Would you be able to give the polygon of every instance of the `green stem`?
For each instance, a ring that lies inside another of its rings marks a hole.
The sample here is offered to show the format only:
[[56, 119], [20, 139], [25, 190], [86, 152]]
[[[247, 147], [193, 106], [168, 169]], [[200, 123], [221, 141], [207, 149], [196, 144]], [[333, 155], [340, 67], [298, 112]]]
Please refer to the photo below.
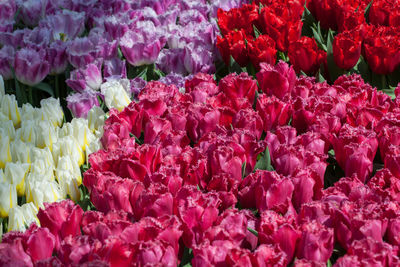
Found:
[[60, 94], [59, 81], [59, 75], [57, 75], [59, 74], [55, 75], [55, 98], [60, 98]]
[[387, 88], [386, 81], [386, 75], [381, 75], [381, 90], [386, 89]]

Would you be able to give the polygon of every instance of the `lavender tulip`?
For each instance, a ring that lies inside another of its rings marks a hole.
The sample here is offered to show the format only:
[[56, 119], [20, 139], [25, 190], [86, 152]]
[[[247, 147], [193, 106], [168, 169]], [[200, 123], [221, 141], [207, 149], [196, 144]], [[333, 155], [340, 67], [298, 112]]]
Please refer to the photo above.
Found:
[[77, 38], [71, 42], [67, 49], [68, 60], [73, 67], [78, 68], [83, 67], [95, 61], [101, 53], [94, 43], [87, 37]]
[[2, 18], [2, 20], [9, 20], [13, 19], [16, 12], [16, 5], [15, 0], [6, 0], [0, 2], [0, 18]]
[[49, 48], [47, 50], [47, 55], [48, 61], [51, 67], [50, 74], [59, 74], [63, 73], [66, 69], [68, 65], [68, 60], [66, 50], [67, 44], [59, 40], [56, 41], [51, 43]]
[[47, 28], [51, 29], [53, 40], [60, 40], [64, 41], [68, 40], [72, 40], [78, 36], [83, 33], [85, 20], [85, 15], [86, 14], [67, 10], [63, 10], [53, 15], [45, 17], [47, 18], [41, 22], [41, 25], [45, 25]]
[[89, 90], [98, 90], [102, 82], [101, 69], [101, 64], [98, 63], [96, 64], [91, 63], [84, 68], [75, 70], [71, 72], [71, 76], [66, 82], [74, 91], [79, 92], [83, 92]]
[[46, 52], [43, 50], [36, 51], [35, 49], [29, 48], [24, 48], [16, 52], [14, 63], [15, 70], [15, 74], [17, 79], [24, 84], [32, 86], [39, 83], [46, 77], [50, 70], [50, 65], [46, 59]]
[[158, 56], [162, 47], [164, 46], [165, 42], [159, 35], [156, 30], [153, 23], [148, 22], [142, 24], [137, 28], [133, 30], [127, 32], [123, 37], [120, 42], [121, 49], [123, 54], [129, 63], [134, 66], [139, 66], [154, 63]]
[[122, 78], [126, 78], [127, 76], [126, 64], [125, 60], [121, 60], [117, 57], [104, 61], [104, 65], [103, 74], [104, 77], [117, 76], [121, 77]]
[[20, 12], [19, 17], [22, 21], [22, 22], [28, 26], [32, 27], [37, 26], [41, 18], [45, 16], [45, 6], [47, 1], [43, 0], [20, 0], [18, 1], [17, 1]]
[[13, 47], [11, 46], [3, 46], [0, 50], [0, 75], [2, 75], [4, 80], [8, 80], [13, 78], [12, 70], [11, 69], [14, 65], [14, 57], [15, 51]]
[[73, 113], [74, 117], [85, 118], [86, 118], [89, 111], [93, 106], [99, 106], [99, 102], [97, 97], [98, 93], [88, 90], [87, 90], [82, 93], [78, 93], [71, 95], [67, 97], [67, 106], [71, 111]]
[[28, 32], [25, 32], [23, 39], [24, 45], [30, 47], [37, 48], [39, 49], [43, 47], [47, 47], [50, 43], [51, 39], [51, 34], [48, 28], [44, 27], [35, 27], [34, 29]]

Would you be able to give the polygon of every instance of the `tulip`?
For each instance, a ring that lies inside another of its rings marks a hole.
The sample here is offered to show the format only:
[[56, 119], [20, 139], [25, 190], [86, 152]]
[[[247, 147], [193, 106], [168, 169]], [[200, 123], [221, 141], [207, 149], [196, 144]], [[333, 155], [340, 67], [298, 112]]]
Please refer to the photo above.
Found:
[[46, 52], [43, 50], [36, 51], [35, 49], [31, 48], [24, 48], [16, 52], [14, 64], [15, 68], [15, 75], [18, 80], [22, 83], [27, 85], [32, 86], [39, 83], [49, 74], [50, 70], [50, 66], [46, 58]]
[[101, 85], [101, 91], [104, 96], [106, 105], [109, 109], [115, 108], [119, 111], [121, 111], [127, 106], [128, 106], [131, 101], [131, 100], [127, 92], [126, 88], [124, 88], [120, 81], [116, 80], [109, 80]]
[[13, 122], [14, 126], [15, 127], [19, 127], [21, 120], [20, 111], [16, 100], [15, 95], [4, 95], [1, 100], [0, 107], [0, 111]]
[[100, 129], [104, 124], [105, 119], [105, 115], [104, 110], [97, 106], [94, 106], [94, 107], [90, 109], [87, 116], [88, 124], [89, 129], [93, 132]]
[[18, 196], [23, 196], [25, 192], [25, 178], [28, 172], [30, 167], [30, 163], [14, 163], [10, 162], [6, 164], [5, 169], [5, 176], [9, 183], [15, 185], [16, 187], [17, 192]]
[[72, 200], [76, 202], [80, 199], [80, 193], [78, 188], [81, 183], [82, 185], [82, 178], [78, 163], [71, 160], [70, 156], [63, 156], [59, 158], [57, 167], [56, 172], [56, 176], [59, 183], [65, 192], [70, 195]]
[[[55, 164], [53, 158], [52, 153], [48, 147], [46, 147], [42, 149], [35, 147], [34, 146], [31, 150], [32, 156], [32, 165], [34, 165], [33, 163], [37, 161], [43, 161], [43, 163], [46, 169], [45, 170], [50, 172], [54, 171], [55, 167]], [[35, 167], [36, 166], [34, 166], [32, 166], [32, 172]]]
[[32, 145], [30, 143], [26, 143], [20, 140], [16, 140], [12, 142], [10, 142], [11, 153], [13, 162], [30, 163], [31, 163], [31, 149]]
[[1, 132], [3, 136], [9, 136], [10, 140], [11, 141], [15, 139], [15, 129], [12, 121], [10, 120], [6, 120], [8, 121], [0, 121], [0, 132]]
[[42, 159], [39, 159], [32, 161], [30, 174], [32, 174], [35, 176], [40, 177], [40, 180], [54, 181], [54, 174], [53, 172], [54, 166], [48, 166], [50, 165], [46, 164], [46, 161]]
[[0, 168], [4, 169], [7, 163], [7, 162], [11, 162], [12, 160], [11, 154], [10, 147], [9, 137], [5, 135], [3, 136], [4, 135], [0, 136], [0, 152], [1, 150], [0, 157]]
[[40, 148], [43, 148], [48, 147], [51, 151], [54, 143], [57, 142], [57, 134], [55, 129], [51, 123], [52, 122], [46, 121], [40, 121], [36, 126], [36, 146]]
[[63, 9], [53, 15], [48, 16], [41, 22], [41, 26], [43, 24], [50, 28], [53, 36], [53, 40], [59, 40], [63, 41], [72, 40], [78, 36], [82, 33], [84, 29], [85, 17], [85, 13], [72, 11], [65, 9]]
[[27, 104], [23, 104], [21, 110], [20, 108], [20, 113], [21, 121], [25, 122], [30, 121], [42, 120], [42, 115], [40, 111], [40, 109], [34, 107], [29, 103], [25, 103]]
[[153, 64], [156, 60], [165, 42], [160, 38], [156, 28], [152, 22], [147, 21], [139, 28], [126, 32], [120, 41], [121, 50], [126, 59], [131, 65], [135, 66], [148, 65]]
[[0, 50], [0, 74], [2, 75], [5, 80], [9, 80], [13, 78], [13, 75], [12, 70], [10, 66], [13, 66], [14, 62], [14, 58], [15, 50], [12, 45], [4, 45]]
[[85, 68], [76, 69], [71, 73], [71, 77], [66, 82], [74, 91], [82, 93], [86, 90], [99, 90], [100, 87], [103, 80], [101, 73], [101, 63], [99, 64], [92, 63], [85, 66]]
[[43, 99], [40, 101], [41, 109], [43, 112], [46, 120], [50, 121], [54, 126], [55, 127], [60, 127], [62, 124], [64, 118], [64, 114], [62, 108], [60, 104], [60, 100], [59, 99], [51, 98], [46, 98], [48, 99]]
[[70, 122], [72, 123], [66, 123], [60, 131], [59, 134], [61, 136], [73, 136], [78, 142], [80, 147], [84, 152], [86, 148], [88, 144], [88, 140], [93, 138], [88, 137], [90, 136], [88, 135], [93, 135], [91, 131], [89, 129], [87, 120], [86, 120], [82, 118], [75, 118]]
[[49, 63], [50, 67], [50, 73], [51, 75], [55, 75], [63, 73], [66, 69], [68, 65], [68, 60], [66, 51], [67, 45], [67, 43], [65, 43], [59, 40], [55, 40], [57, 41], [52, 42], [47, 49], [47, 59]]
[[27, 203], [26, 203], [21, 206], [17, 206], [10, 209], [9, 213], [8, 226], [8, 231], [24, 231], [29, 227], [31, 223], [36, 223], [37, 225], [41, 225], [36, 215], [38, 212], [38, 210], [35, 205], [31, 202]]
[[17, 200], [17, 195], [16, 186], [12, 184], [6, 183], [0, 183], [0, 217], [4, 218], [8, 216], [10, 209], [18, 205]]
[[53, 152], [52, 150], [54, 160], [56, 161], [57, 166], [58, 162], [59, 157], [67, 155], [71, 156], [72, 160], [77, 162], [79, 166], [83, 165], [85, 159], [84, 152], [76, 139], [72, 136], [66, 136], [59, 138], [57, 142], [53, 146]]
[[89, 110], [93, 108], [94, 107], [98, 107], [99, 105], [98, 94], [94, 92], [91, 90], [86, 90], [81, 93], [79, 93], [73, 94], [67, 97], [67, 106], [71, 111], [72, 112], [74, 117], [81, 118], [86, 118], [88, 115]]
[[27, 178], [26, 183], [26, 198], [28, 202], [33, 202], [37, 208], [44, 208], [44, 202], [54, 202], [61, 199], [65, 199], [65, 192], [62, 190], [57, 182], [53, 181], [42, 180], [40, 176], [30, 173]]
[[16, 132], [16, 140], [20, 140], [26, 143], [29, 143], [33, 145], [34, 146], [36, 146], [37, 141], [36, 132], [36, 122], [32, 120], [27, 120], [29, 121], [22, 121], [21, 126]]

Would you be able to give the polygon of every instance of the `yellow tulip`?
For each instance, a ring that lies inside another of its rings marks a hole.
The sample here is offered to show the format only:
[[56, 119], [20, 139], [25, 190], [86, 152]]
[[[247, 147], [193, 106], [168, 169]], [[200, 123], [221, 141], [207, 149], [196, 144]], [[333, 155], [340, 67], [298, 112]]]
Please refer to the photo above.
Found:
[[61, 126], [63, 121], [64, 115], [59, 99], [52, 98], [48, 98], [40, 101], [41, 109], [46, 119], [52, 123], [54, 127], [59, 127]]

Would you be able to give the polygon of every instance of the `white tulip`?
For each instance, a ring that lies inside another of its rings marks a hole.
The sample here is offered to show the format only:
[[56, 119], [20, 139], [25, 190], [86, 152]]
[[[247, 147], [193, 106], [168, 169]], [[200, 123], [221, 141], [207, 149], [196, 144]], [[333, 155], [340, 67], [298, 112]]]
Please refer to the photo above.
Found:
[[85, 151], [86, 147], [88, 144], [88, 135], [92, 134], [88, 127], [87, 122], [87, 120], [82, 118], [75, 118], [70, 122], [72, 123], [65, 123], [59, 132], [59, 136], [63, 137], [68, 136], [73, 136], [78, 142], [82, 150]]
[[36, 133], [37, 132], [36, 128], [37, 122], [36, 122], [32, 120], [27, 120], [29, 121], [22, 121], [21, 126], [16, 132], [16, 139], [20, 139], [22, 141], [27, 143], [31, 143], [34, 146], [36, 146], [37, 142], [37, 138]]
[[40, 109], [34, 107], [29, 103], [25, 103], [27, 104], [23, 104], [21, 110], [20, 108], [21, 120], [22, 122], [31, 121], [39, 121], [44, 119], [42, 112], [41, 113]]
[[0, 137], [0, 152], [1, 150], [0, 157], [0, 168], [4, 169], [5, 166], [7, 162], [11, 162], [12, 160], [10, 146], [10, 141], [8, 136], [7, 135], [3, 135], [1, 136]]
[[10, 209], [18, 205], [17, 202], [17, 193], [15, 185], [7, 183], [0, 183], [0, 217], [7, 217]]
[[96, 152], [102, 148], [102, 146], [99, 138], [96, 138], [87, 146], [86, 151], [86, 162], [88, 162], [89, 155], [95, 152]]
[[70, 156], [63, 156], [59, 158], [58, 163], [56, 170], [56, 176], [59, 183], [62, 184], [64, 179], [65, 178], [70, 177], [73, 179], [77, 180], [78, 186], [83, 183], [82, 182], [82, 178], [81, 174], [80, 169], [77, 162], [73, 161]]
[[52, 123], [54, 127], [58, 127], [61, 126], [63, 121], [64, 115], [59, 99], [52, 98], [48, 98], [40, 101], [41, 108], [46, 118]]
[[27, 202], [33, 202], [37, 208], [44, 208], [43, 203], [48, 202], [54, 202], [61, 199], [64, 199], [66, 196], [65, 192], [60, 187], [58, 183], [54, 181], [41, 180], [41, 178], [30, 172], [26, 180], [26, 198]]
[[8, 135], [10, 137], [10, 141], [15, 139], [15, 129], [12, 121], [10, 120], [6, 120], [8, 121], [0, 121], [0, 133], [3, 135]]
[[36, 144], [39, 148], [43, 148], [47, 147], [51, 150], [52, 150], [53, 142], [54, 144], [57, 140], [57, 135], [56, 131], [51, 122], [47, 121], [40, 121], [36, 126]]
[[12, 158], [13, 163], [14, 162], [31, 163], [31, 150], [33, 146], [32, 144], [28, 143], [26, 143], [18, 139], [13, 141], [14, 142], [10, 142], [10, 146]]
[[38, 208], [31, 202], [27, 203], [26, 203], [21, 206], [17, 206], [12, 208], [9, 212], [8, 225], [8, 231], [21, 231], [21, 232], [25, 231], [29, 227], [31, 223], [36, 223], [39, 227], [40, 223], [40, 222], [38, 218], [37, 219]]
[[72, 136], [65, 136], [63, 137], [58, 139], [57, 143], [54, 144], [52, 154], [53, 152], [53, 157], [55, 160], [56, 165], [58, 165], [58, 161], [59, 157], [66, 156], [66, 155], [70, 156], [73, 161], [77, 162], [79, 166], [83, 165], [85, 160], [85, 156], [83, 150], [76, 139]]
[[105, 117], [105, 113], [102, 108], [101, 108], [98, 106], [94, 106], [89, 110], [87, 118], [88, 122], [88, 126], [91, 131], [94, 132], [98, 130], [102, 127], [104, 126]]
[[15, 95], [9, 95], [7, 94], [2, 97], [0, 107], [0, 111], [13, 122], [14, 127], [18, 128], [21, 122], [21, 118], [19, 108], [16, 100]]
[[127, 106], [128, 106], [131, 101], [131, 100], [127, 92], [128, 91], [124, 89], [123, 82], [119, 80], [113, 79], [111, 79], [101, 85], [101, 93], [104, 95], [105, 101], [106, 106], [110, 109], [115, 108], [119, 111], [121, 111]]
[[17, 194], [19, 196], [23, 196], [25, 193], [25, 178], [28, 172], [29, 172], [30, 164], [28, 163], [18, 163], [20, 162], [14, 163], [10, 162], [6, 164], [6, 165], [4, 174], [8, 182], [16, 186]]

